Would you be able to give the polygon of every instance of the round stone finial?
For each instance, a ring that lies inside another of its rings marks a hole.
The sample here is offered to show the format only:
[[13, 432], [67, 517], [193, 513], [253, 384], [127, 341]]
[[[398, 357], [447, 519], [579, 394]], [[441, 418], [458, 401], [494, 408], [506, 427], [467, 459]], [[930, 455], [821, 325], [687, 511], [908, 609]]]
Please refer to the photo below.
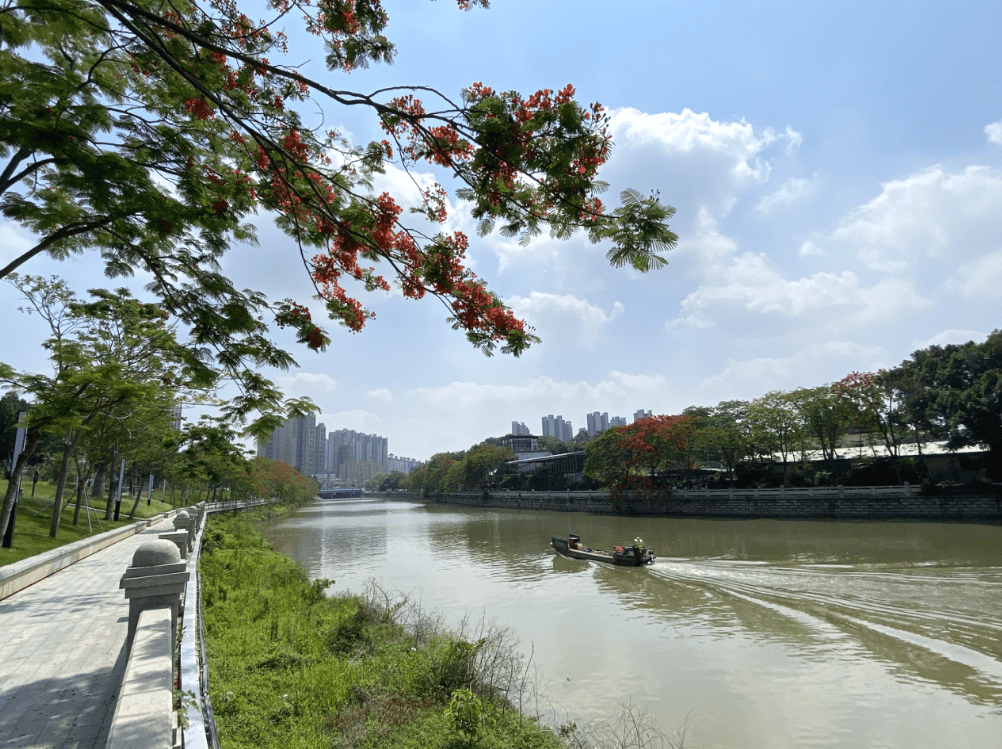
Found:
[[180, 550], [176, 544], [166, 540], [158, 539], [145, 542], [139, 546], [134, 554], [132, 562], [132, 567], [147, 567], [181, 562]]
[[178, 519], [189, 519], [190, 517], [189, 513], [184, 510], [180, 510], [175, 517]]

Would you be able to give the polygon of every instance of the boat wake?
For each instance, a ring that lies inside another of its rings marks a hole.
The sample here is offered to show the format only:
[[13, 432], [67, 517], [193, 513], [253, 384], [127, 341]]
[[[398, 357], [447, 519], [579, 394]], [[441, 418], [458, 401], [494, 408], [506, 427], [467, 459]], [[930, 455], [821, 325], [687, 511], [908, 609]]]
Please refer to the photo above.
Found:
[[647, 609], [653, 604], [673, 619], [686, 618], [698, 633], [700, 618], [713, 620], [708, 632], [719, 638], [723, 621], [727, 621], [726, 631], [735, 635], [746, 634], [793, 643], [804, 656], [814, 658], [837, 657], [881, 662], [899, 678], [937, 682], [977, 703], [997, 706], [1002, 713], [1002, 572], [979, 569], [856, 568], [850, 565], [778, 566], [722, 560], [689, 561], [661, 560], [649, 571], [659, 587], [664, 586], [661, 604], [683, 606], [672, 610], [657, 604], [658, 592], [642, 589], [637, 604]]

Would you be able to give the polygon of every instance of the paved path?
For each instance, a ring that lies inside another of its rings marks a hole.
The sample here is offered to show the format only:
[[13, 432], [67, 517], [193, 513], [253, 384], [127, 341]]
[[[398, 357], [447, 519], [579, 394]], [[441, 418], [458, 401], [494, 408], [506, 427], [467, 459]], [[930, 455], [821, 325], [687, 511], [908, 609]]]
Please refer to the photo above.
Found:
[[139, 544], [173, 528], [171, 519], [163, 522], [100, 551], [1, 601], [0, 606], [0, 749], [104, 749], [127, 656], [126, 647], [129, 604], [118, 584]]

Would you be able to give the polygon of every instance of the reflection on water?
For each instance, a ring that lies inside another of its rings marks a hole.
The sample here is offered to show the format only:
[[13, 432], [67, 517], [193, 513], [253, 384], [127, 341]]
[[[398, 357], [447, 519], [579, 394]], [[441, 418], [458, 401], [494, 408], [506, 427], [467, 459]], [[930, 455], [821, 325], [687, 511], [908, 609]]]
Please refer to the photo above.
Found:
[[[432, 507], [399, 501], [331, 500], [268, 523], [266, 533], [277, 549], [296, 559], [314, 577], [336, 578], [336, 589], [360, 590], [370, 577], [411, 595], [455, 622], [466, 613], [485, 614], [513, 627], [549, 681], [547, 692], [566, 718], [608, 717], [626, 700], [647, 708], [669, 732], [688, 720], [692, 745], [718, 747], [1002, 747], [1002, 527], [974, 525], [789, 521], [734, 521], [616, 517]], [[559, 557], [550, 547], [550, 536], [577, 532], [590, 546], [607, 547], [641, 535], [660, 557], [650, 568], [623, 568]]]

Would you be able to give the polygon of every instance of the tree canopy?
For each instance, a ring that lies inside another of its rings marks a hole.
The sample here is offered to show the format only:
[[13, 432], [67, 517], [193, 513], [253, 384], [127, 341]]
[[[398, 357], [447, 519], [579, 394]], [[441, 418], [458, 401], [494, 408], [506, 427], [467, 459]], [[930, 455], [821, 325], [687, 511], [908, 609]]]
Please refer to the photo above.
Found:
[[[424, 86], [401, 86], [365, 93], [341, 87], [354, 69], [392, 61], [394, 47], [384, 34], [389, 18], [378, 0], [267, 0], [268, 19], [252, 20], [239, 0], [0, 0], [0, 212], [33, 234], [34, 244], [0, 269], [2, 279], [42, 252], [58, 258], [85, 252], [100, 253], [109, 276], [150, 275], [148, 287], [165, 311], [186, 323], [199, 357], [215, 357], [236, 379], [243, 394], [225, 405], [228, 416], [240, 424], [254, 412], [263, 413], [252, 431], [265, 436], [286, 414], [273, 388], [256, 370], [262, 366], [289, 367], [293, 357], [268, 340], [268, 322], [293, 328], [301, 344], [319, 351], [331, 340], [312, 318], [305, 299], [268, 300], [258, 291], [238, 290], [220, 270], [220, 260], [235, 242], [254, 242], [251, 213], [267, 211], [290, 237], [290, 253], [275, 252], [275, 264], [300, 263], [329, 318], [357, 332], [373, 314], [347, 291], [351, 278], [369, 292], [397, 285], [406, 298], [434, 295], [448, 307], [448, 321], [481, 351], [520, 354], [538, 338], [464, 263], [470, 239], [461, 233], [424, 229], [447, 221], [445, 188], [437, 184], [424, 191], [424, 204], [414, 210], [430, 223], [406, 224], [397, 197], [372, 190], [372, 180], [391, 163], [410, 172], [418, 165], [452, 175], [483, 236], [496, 229], [525, 243], [545, 230], [558, 239], [583, 230], [592, 241], [607, 244], [609, 263], [645, 271], [661, 267], [678, 238], [666, 225], [675, 210], [632, 189], [621, 193], [622, 206], [609, 210], [598, 196], [606, 188], [596, 177], [611, 152], [606, 113], [600, 103], [579, 104], [572, 85], [522, 95], [474, 82], [455, 96]], [[288, 42], [278, 25], [301, 22], [303, 32], [316, 38], [330, 72], [322, 80], [305, 75], [298, 59], [283, 62]], [[331, 126], [348, 108], [367, 111], [386, 134], [380, 141], [350, 143]], [[327, 125], [306, 123], [302, 111], [321, 110]], [[460, 9], [488, 5], [487, 0], [457, 0]]]
[[155, 305], [139, 302], [123, 288], [116, 291], [92, 290], [89, 303], [76, 299], [64, 281], [14, 275], [9, 279], [29, 303], [22, 310], [45, 319], [52, 335], [42, 344], [50, 353], [52, 375], [17, 371], [0, 361], [0, 381], [33, 397], [25, 418], [26, 438], [22, 453], [15, 456], [0, 518], [0, 528], [5, 528], [12, 510], [17, 481], [44, 432], [54, 432], [64, 435], [59, 483], [54, 504], [51, 535], [57, 535], [64, 486], [70, 457], [82, 435], [101, 415], [112, 416], [115, 409], [127, 405], [126, 413], [113, 414], [119, 421], [133, 417], [135, 409], [155, 404], [168, 413], [176, 403], [194, 398], [215, 386], [215, 373], [201, 365], [191, 368], [191, 351], [178, 344], [166, 314]]
[[994, 330], [982, 344], [971, 342], [941, 346], [936, 345], [916, 351], [893, 372], [891, 380], [902, 394], [906, 409], [912, 413], [912, 418], [928, 424], [947, 439], [947, 446], [952, 449], [970, 446], [984, 446], [988, 448], [988, 474], [995, 481], [1002, 481], [1002, 330]]

